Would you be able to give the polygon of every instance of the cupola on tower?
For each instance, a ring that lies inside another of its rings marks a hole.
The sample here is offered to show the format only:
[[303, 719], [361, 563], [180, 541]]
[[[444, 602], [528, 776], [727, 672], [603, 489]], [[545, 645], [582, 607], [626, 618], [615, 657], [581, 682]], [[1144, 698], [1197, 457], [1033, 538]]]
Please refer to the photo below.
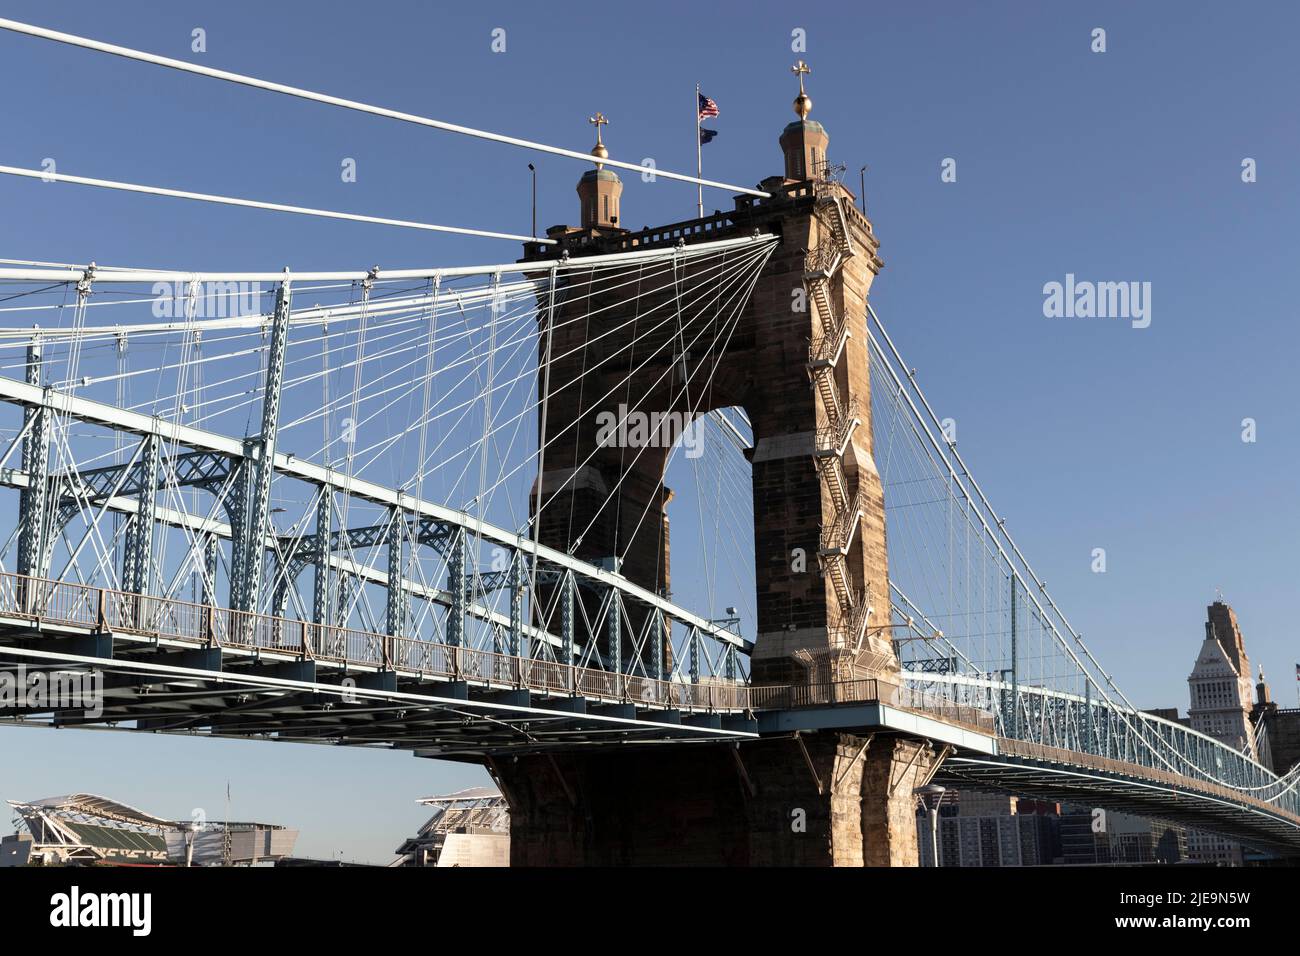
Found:
[[620, 179], [615, 173], [604, 168], [603, 160], [608, 157], [608, 151], [602, 141], [601, 126], [610, 122], [598, 111], [588, 122], [596, 127], [597, 141], [591, 152], [597, 159], [594, 169], [583, 174], [576, 188], [581, 202], [581, 225], [583, 229], [620, 229], [620, 198], [623, 187]]
[[822, 124], [807, 118], [812, 108], [812, 100], [804, 90], [804, 75], [811, 71], [801, 59], [790, 70], [799, 77], [800, 92], [793, 102], [793, 109], [800, 118], [786, 126], [779, 140], [784, 156], [786, 181], [803, 181], [815, 179], [826, 167], [826, 148], [829, 138]]

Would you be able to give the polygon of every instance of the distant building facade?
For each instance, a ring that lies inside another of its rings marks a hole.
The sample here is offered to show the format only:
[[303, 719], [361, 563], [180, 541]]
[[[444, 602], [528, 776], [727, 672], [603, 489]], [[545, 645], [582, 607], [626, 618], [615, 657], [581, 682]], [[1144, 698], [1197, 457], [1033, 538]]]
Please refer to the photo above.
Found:
[[1257, 759], [1254, 730], [1250, 717], [1254, 706], [1250, 664], [1244, 648], [1244, 639], [1233, 609], [1222, 601], [1216, 601], [1208, 607], [1204, 638], [1193, 669], [1188, 678], [1190, 701], [1188, 716], [1190, 727]]
[[[961, 867], [1010, 867], [1051, 865], [1059, 855], [1056, 805], [999, 794], [988, 794], [971, 791], [949, 791], [947, 806], [941, 804], [938, 828], [940, 866]], [[932, 866], [933, 855], [930, 819], [927, 813], [921, 811], [917, 817], [919, 856], [922, 866]]]
[[1062, 851], [1062, 863], [1069, 865], [1171, 864], [1189, 859], [1188, 830], [1176, 824], [1116, 812], [1069, 806], [1062, 814], [1060, 820]]
[[1241, 844], [1216, 834], [1197, 830], [1189, 830], [1187, 844], [1189, 859], [1195, 862], [1218, 866], [1243, 866], [1245, 861], [1245, 851]]
[[[1189, 831], [1177, 824], [1125, 814], [1000, 795], [948, 791], [938, 819], [940, 867], [1002, 867], [1070, 865], [1175, 864], [1189, 859]], [[929, 815], [923, 811], [916, 816], [921, 866], [933, 865]]]

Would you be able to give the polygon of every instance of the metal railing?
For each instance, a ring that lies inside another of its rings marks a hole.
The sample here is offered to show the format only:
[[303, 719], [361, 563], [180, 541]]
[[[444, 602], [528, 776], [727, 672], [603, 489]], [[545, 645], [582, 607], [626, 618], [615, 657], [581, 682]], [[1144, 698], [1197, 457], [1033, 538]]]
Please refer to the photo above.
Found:
[[1300, 781], [1294, 776], [1278, 776], [1249, 755], [1185, 725], [1142, 712], [1119, 708], [1102, 699], [965, 674], [943, 674], [909, 671], [902, 676], [910, 685], [960, 706], [979, 706], [997, 715], [996, 732], [1005, 750], [1013, 741], [1017, 747], [1038, 746], [1083, 758], [1101, 758], [1126, 767], [1128, 773], [1141, 773], [1159, 780], [1158, 774], [1222, 787], [1246, 797], [1255, 797], [1290, 813], [1300, 815]]
[[713, 680], [690, 683], [667, 681], [447, 644], [199, 604], [179, 600], [0, 572], [0, 617], [183, 642], [202, 646], [269, 650], [332, 664], [369, 666], [441, 679], [576, 696], [613, 703], [629, 703], [668, 709], [741, 712], [750, 709], [747, 685]]
[[835, 271], [842, 257], [842, 253], [837, 242], [820, 242], [814, 248], [809, 250], [805, 257], [805, 272], [808, 277], [819, 281], [830, 277]]
[[538, 242], [524, 242], [525, 259], [542, 260], [567, 253], [581, 255], [591, 252], [622, 252], [668, 246], [681, 242], [728, 237], [762, 224], [765, 204], [806, 201], [816, 202], [816, 190], [814, 184], [804, 181], [773, 187], [769, 199], [750, 196], [736, 196], [734, 210], [717, 212], [699, 218], [626, 232], [577, 230], [569, 233], [556, 231], [548, 235], [558, 244], [551, 246]]
[[848, 323], [831, 311], [827, 300], [819, 305], [825, 310], [829, 325], [827, 331], [814, 335], [810, 341], [809, 354], [809, 363], [818, 368], [830, 367], [837, 356], [847, 337]]
[[846, 622], [828, 629], [833, 644], [839, 647], [856, 651], [867, 627], [869, 617], [873, 610], [869, 587], [854, 590], [853, 606]]

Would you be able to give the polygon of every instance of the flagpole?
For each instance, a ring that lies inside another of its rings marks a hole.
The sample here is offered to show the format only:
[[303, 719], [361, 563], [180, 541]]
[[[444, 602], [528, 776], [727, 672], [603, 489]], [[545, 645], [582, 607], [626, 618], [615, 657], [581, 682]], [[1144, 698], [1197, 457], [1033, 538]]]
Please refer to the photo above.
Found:
[[[702, 179], [702, 150], [700, 126], [701, 121], [700, 114], [700, 86], [697, 82], [695, 102], [696, 126], [697, 166], [697, 179]], [[698, 217], [703, 218], [702, 184], [697, 184], [697, 201]]]

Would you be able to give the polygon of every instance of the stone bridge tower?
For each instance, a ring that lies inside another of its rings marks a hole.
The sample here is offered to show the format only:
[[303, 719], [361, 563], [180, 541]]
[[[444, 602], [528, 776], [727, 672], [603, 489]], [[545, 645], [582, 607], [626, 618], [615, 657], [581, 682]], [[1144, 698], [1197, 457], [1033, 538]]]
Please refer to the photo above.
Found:
[[[812, 102], [802, 90], [794, 106], [799, 117], [780, 134], [785, 173], [762, 182], [772, 199], [738, 199], [735, 212], [633, 233], [618, 225], [619, 177], [599, 163], [580, 180], [581, 227], [553, 227], [548, 234], [573, 256], [761, 233], [779, 236], [779, 245], [757, 279], [744, 311], [730, 326], [719, 303], [744, 290], [715, 287], [727, 281], [717, 263], [651, 267], [632, 277], [624, 270], [573, 274], [552, 302], [539, 301], [543, 351], [553, 357], [538, 386], [548, 405], [539, 436], [544, 445], [540, 541], [598, 563], [618, 556], [623, 574], [651, 590], [670, 590], [669, 490], [662, 485], [670, 447], [602, 443], [601, 415], [676, 413], [693, 416], [728, 406], [743, 406], [751, 422], [758, 628], [754, 678], [757, 683], [825, 682], [886, 674], [897, 669], [883, 626], [890, 619], [882, 488], [873, 460], [865, 302], [881, 264], [872, 228], [846, 188], [825, 175], [828, 136], [821, 124], [808, 118]], [[593, 155], [608, 155], [599, 141]]]
[[[743, 406], [753, 426], [752, 462], [758, 630], [752, 668], [753, 684], [823, 685], [862, 677], [895, 681], [899, 667], [889, 640], [890, 609], [882, 485], [873, 460], [866, 300], [882, 263], [871, 224], [827, 165], [828, 132], [810, 114], [800, 61], [796, 118], [779, 135], [785, 171], [760, 183], [771, 198], [737, 197], [733, 211], [632, 233], [619, 222], [619, 177], [598, 162], [608, 154], [598, 140], [596, 167], [580, 180], [581, 225], [547, 230], [559, 247], [528, 246], [526, 259], [591, 255], [762, 234], [779, 240], [757, 275], [744, 310], [730, 324], [716, 306], [721, 275], [709, 261], [648, 267], [630, 284], [626, 271], [570, 272], [566, 289], [538, 305], [542, 351], [551, 358], [538, 391], [549, 399], [539, 436], [546, 449], [532, 503], [541, 542], [597, 563], [621, 556], [621, 572], [648, 589], [670, 591], [669, 503], [673, 494], [663, 483], [669, 448], [601, 444], [598, 419], [602, 412], [675, 412], [695, 415], [730, 406]], [[847, 734], [822, 732], [734, 747], [649, 748], [636, 754], [524, 758], [492, 768], [512, 806], [512, 853], [515, 863], [723, 863], [843, 864], [915, 862], [911, 785], [933, 766], [923, 745], [897, 740], [873, 743]], [[640, 660], [651, 675], [668, 672], [670, 660]], [[806, 829], [791, 828], [794, 811], [807, 815]]]

